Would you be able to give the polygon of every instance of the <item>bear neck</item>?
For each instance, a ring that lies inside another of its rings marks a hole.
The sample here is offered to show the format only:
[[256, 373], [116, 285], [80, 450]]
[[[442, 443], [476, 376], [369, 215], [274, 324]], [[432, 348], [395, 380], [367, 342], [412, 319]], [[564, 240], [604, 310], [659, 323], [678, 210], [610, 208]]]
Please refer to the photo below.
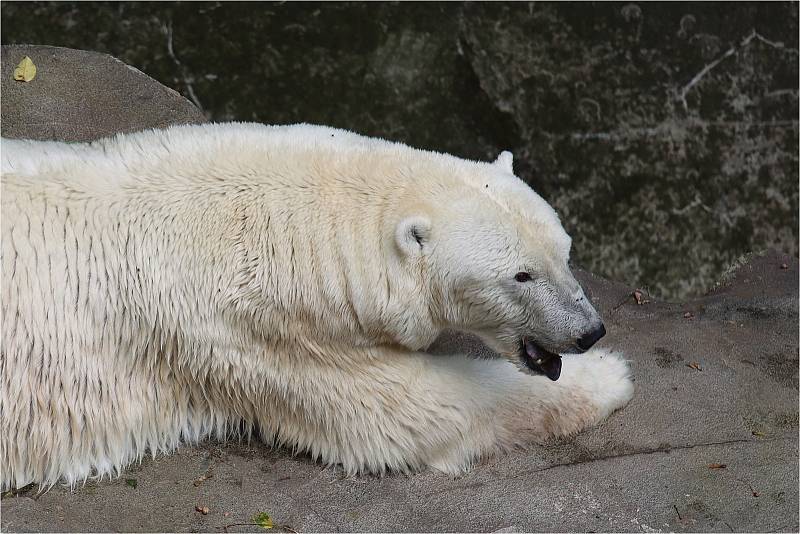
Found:
[[[68, 183], [64, 194], [72, 197], [93, 190], [91, 211], [105, 236], [121, 246], [120, 255], [106, 260], [111, 282], [122, 294], [120, 303], [155, 340], [177, 338], [183, 346], [199, 351], [223, 345], [243, 349], [256, 343], [263, 349], [286, 343], [293, 347], [334, 345], [357, 347], [390, 344], [418, 350], [431, 344], [440, 331], [432, 315], [428, 273], [421, 267], [411, 269], [399, 263], [392, 236], [400, 191], [413, 190], [421, 178], [412, 169], [422, 152], [388, 143], [366, 150], [335, 146], [319, 147], [270, 139], [261, 128], [227, 128], [183, 127], [161, 132], [145, 132], [121, 139], [108, 140], [84, 149], [92, 156], [75, 158], [82, 178]], [[223, 129], [235, 129], [220, 137]]]

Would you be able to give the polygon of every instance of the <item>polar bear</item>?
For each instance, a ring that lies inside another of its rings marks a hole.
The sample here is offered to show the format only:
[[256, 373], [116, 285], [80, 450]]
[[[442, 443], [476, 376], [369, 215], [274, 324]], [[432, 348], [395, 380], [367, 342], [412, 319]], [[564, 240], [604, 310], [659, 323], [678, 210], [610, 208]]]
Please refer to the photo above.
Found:
[[[570, 241], [553, 209], [513, 174], [511, 154], [503, 153], [494, 163], [475, 162], [331, 128], [307, 125], [275, 126], [235, 123], [182, 126], [124, 135], [85, 144], [2, 140], [2, 413], [0, 417], [0, 456], [3, 488], [80, 482], [91, 476], [115, 475], [145, 454], [174, 450], [180, 443], [252, 433], [353, 473], [411, 472], [429, 467], [455, 475], [480, 459], [519, 444], [572, 434], [598, 422], [628, 402], [633, 392], [628, 366], [618, 354], [596, 349], [581, 355], [558, 355], [586, 351], [604, 332], [601, 320], [568, 269]], [[487, 359], [433, 355], [424, 351], [446, 328], [475, 334], [502, 357]]]

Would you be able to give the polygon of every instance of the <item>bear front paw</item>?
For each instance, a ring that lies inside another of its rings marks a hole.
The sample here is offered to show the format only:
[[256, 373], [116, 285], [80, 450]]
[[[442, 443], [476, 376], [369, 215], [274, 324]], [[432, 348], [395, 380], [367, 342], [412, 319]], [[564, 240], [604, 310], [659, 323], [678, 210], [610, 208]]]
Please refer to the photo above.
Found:
[[620, 353], [601, 349], [596, 349], [581, 355], [564, 356], [564, 370], [565, 386], [573, 386], [584, 391], [590, 401], [597, 410], [598, 420], [603, 419], [615, 411], [625, 406], [633, 398], [634, 388], [629, 365]]

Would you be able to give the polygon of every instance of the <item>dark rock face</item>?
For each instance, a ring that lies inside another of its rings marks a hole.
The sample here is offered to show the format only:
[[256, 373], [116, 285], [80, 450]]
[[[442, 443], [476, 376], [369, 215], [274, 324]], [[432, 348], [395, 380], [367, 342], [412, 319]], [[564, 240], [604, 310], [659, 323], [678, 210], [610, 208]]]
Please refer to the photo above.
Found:
[[270, 123], [314, 122], [327, 124], [472, 158], [494, 158], [501, 149], [514, 150], [518, 173], [557, 208], [574, 240], [574, 260], [589, 270], [649, 288], [652, 293], [676, 300], [707, 289], [729, 263], [745, 252], [773, 246], [797, 255], [798, 6], [791, 3], [682, 4], [678, 3], [394, 4], [293, 3], [281, 4], [155, 4], [7, 3], [2, 10], [2, 42], [54, 44], [110, 52], [194, 100], [212, 120], [252, 120]]
[[[636, 393], [630, 404], [603, 424], [571, 438], [484, 461], [458, 479], [431, 472], [405, 476], [346, 478], [332, 469], [258, 442], [187, 445], [170, 456], [143, 459], [114, 480], [91, 481], [73, 491], [59, 486], [40, 496], [32, 486], [3, 495], [2, 531], [32, 531], [261, 531], [249, 518], [268, 511], [277, 523], [295, 531], [636, 531], [798, 531], [798, 260], [775, 251], [747, 256], [730, 269], [709, 294], [678, 306], [648, 296], [638, 306], [629, 287], [582, 271], [576, 273], [603, 318], [609, 333], [598, 345], [625, 352], [635, 379]], [[27, 48], [33, 59], [54, 55], [42, 62], [42, 77], [94, 76], [94, 81], [70, 92], [70, 85], [50, 85], [64, 101], [50, 108], [55, 117], [86, 100], [92, 117], [112, 116], [122, 129], [137, 124], [158, 127], [168, 109], [177, 123], [200, 120], [195, 109], [151, 80], [149, 92], [140, 93], [141, 72], [118, 68], [108, 56], [76, 51]], [[4, 123], [3, 127], [36, 138], [84, 139], [106, 134], [107, 124], [70, 118], [61, 135], [54, 120], [37, 125], [35, 100], [20, 99], [24, 88], [7, 92], [3, 85], [3, 113], [26, 125]], [[471, 336], [449, 333], [441, 337], [430, 352], [496, 357]], [[127, 107], [131, 95], [119, 94], [116, 100], [91, 99], [108, 68], [111, 80], [151, 101], [148, 108]], [[3, 49], [4, 63], [18, 50]], [[209, 507], [208, 515], [196, 512], [196, 507]], [[72, 64], [58, 60], [61, 55], [73, 58]], [[60, 73], [63, 64], [77, 72]], [[520, 418], [529, 407], [520, 406]]]
[[[517, 5], [498, 9], [486, 3], [466, 11], [461, 31], [473, 52], [470, 60], [490, 99], [517, 122], [524, 162], [529, 164], [533, 184], [547, 195], [576, 236], [575, 249], [586, 267], [617, 279], [647, 281], [654, 292], [666, 295], [684, 295], [702, 291], [737, 254], [765, 246], [778, 246], [795, 253], [797, 237], [785, 223], [797, 224], [797, 37], [780, 31], [764, 9], [744, 4], [733, 10], [711, 5], [628, 4], [623, 6], [549, 5], [535, 9]], [[796, 25], [796, 6], [772, 6], [786, 11], [771, 15]]]

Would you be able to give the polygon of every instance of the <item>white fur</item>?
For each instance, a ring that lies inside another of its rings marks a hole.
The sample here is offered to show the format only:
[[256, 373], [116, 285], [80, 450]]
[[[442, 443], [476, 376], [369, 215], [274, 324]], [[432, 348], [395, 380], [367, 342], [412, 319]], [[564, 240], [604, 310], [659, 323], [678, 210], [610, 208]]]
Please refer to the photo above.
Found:
[[508, 173], [513, 173], [513, 154], [508, 151], [502, 151], [499, 155], [495, 163]]
[[[513, 344], [519, 335], [536, 335], [554, 344], [573, 337], [596, 317], [566, 268], [569, 241], [552, 209], [512, 174], [510, 153], [495, 164], [473, 162], [323, 127], [229, 124], [178, 127], [115, 137], [86, 145], [2, 140], [2, 412], [0, 416], [2, 487], [81, 481], [92, 475], [113, 475], [148, 452], [169, 451], [186, 442], [250, 431], [353, 473], [418, 470], [430, 466], [449, 473], [461, 472], [480, 458], [518, 443], [574, 433], [602, 419], [631, 399], [632, 387], [624, 360], [602, 350], [565, 358], [560, 381], [522, 374], [510, 361], [431, 356], [422, 351], [447, 327], [474, 332], [513, 361]], [[513, 273], [525, 267], [539, 274], [536, 284], [513, 285]]]

